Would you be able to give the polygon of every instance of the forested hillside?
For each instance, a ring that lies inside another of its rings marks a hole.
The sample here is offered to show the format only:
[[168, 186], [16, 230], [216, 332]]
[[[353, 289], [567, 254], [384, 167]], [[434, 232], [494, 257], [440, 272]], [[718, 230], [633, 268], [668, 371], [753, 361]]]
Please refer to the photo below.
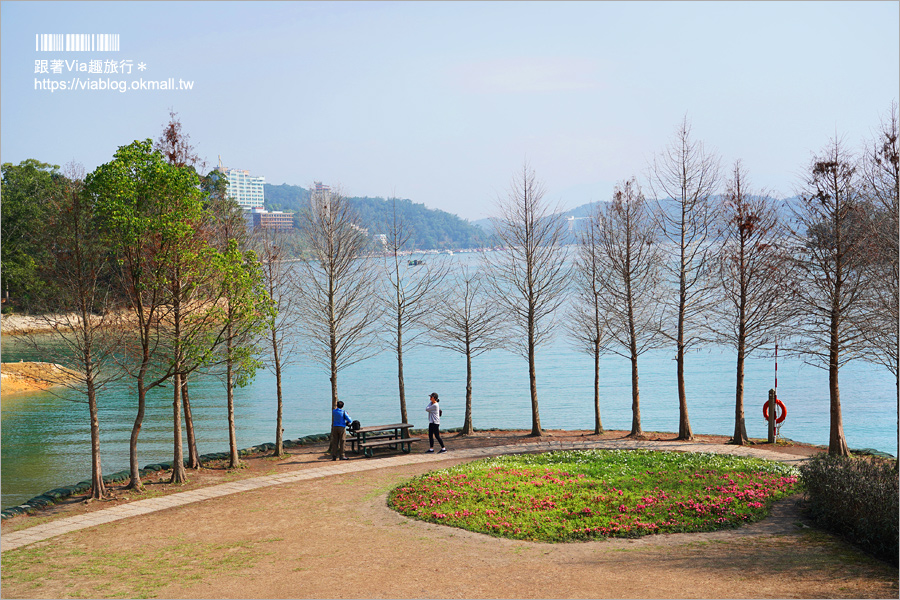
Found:
[[[395, 203], [398, 216], [411, 234], [409, 247], [419, 249], [456, 249], [480, 247], [489, 243], [489, 237], [484, 231], [458, 216], [440, 210], [430, 209], [423, 204], [406, 199], [398, 199], [394, 202], [380, 197], [350, 197], [349, 199], [359, 214], [362, 226], [368, 229], [371, 236], [387, 233], [389, 224], [393, 221], [393, 207]], [[298, 212], [308, 205], [310, 194], [309, 190], [300, 186], [284, 184], [278, 185], [265, 184], [266, 209], [270, 210], [281, 210]]]

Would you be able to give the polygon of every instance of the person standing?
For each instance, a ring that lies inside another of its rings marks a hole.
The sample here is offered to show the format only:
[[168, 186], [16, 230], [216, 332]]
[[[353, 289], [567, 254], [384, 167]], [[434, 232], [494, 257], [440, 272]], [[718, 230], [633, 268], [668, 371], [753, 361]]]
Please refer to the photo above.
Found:
[[344, 442], [346, 430], [345, 427], [353, 421], [348, 414], [343, 410], [344, 405], [343, 401], [338, 401], [335, 408], [332, 412], [332, 423], [330, 452], [333, 461], [338, 459], [343, 460], [348, 460], [345, 454], [344, 446]]
[[431, 393], [429, 397], [429, 403], [425, 409], [428, 414], [429, 422], [428, 434], [429, 438], [429, 453], [434, 452], [434, 440], [436, 438], [441, 447], [439, 453], [447, 452], [439, 432], [440, 419], [442, 412], [439, 407], [439, 398], [437, 393]]

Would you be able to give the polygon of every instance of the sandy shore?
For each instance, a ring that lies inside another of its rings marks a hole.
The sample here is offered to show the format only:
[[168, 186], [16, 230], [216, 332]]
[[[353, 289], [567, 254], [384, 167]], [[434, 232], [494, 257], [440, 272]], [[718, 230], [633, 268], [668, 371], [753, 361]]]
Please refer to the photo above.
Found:
[[20, 362], [16, 363], [0, 363], [0, 393], [5, 394], [12, 393], [29, 392], [45, 390], [51, 387], [64, 385], [75, 380], [75, 373], [57, 364], [42, 362]]

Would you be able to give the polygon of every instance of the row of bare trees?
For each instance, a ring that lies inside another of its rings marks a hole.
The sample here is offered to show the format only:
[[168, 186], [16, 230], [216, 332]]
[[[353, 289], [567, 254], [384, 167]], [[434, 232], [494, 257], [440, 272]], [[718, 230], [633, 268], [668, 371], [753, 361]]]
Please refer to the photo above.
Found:
[[[684, 380], [684, 351], [699, 344], [718, 343], [733, 348], [737, 357], [734, 443], [747, 443], [743, 406], [744, 363], [752, 351], [771, 350], [777, 341], [806, 362], [828, 370], [831, 420], [829, 452], [846, 455], [838, 381], [840, 367], [856, 357], [878, 362], [897, 376], [897, 172], [898, 158], [896, 104], [862, 157], [855, 156], [841, 140], [833, 140], [813, 159], [794, 204], [786, 208], [765, 192], [752, 191], [740, 160], [734, 164], [723, 193], [719, 193], [719, 161], [691, 137], [688, 121], [683, 121], [672, 144], [652, 162], [649, 180], [656, 199], [650, 208], [634, 178], [618, 186], [609, 205], [597, 208], [582, 235], [576, 260], [575, 295], [569, 318], [574, 337], [595, 357], [608, 350], [629, 357], [632, 364], [633, 418], [631, 436], [641, 436], [637, 357], [646, 350], [674, 344], [679, 404], [679, 439], [692, 438]], [[595, 365], [595, 389], [600, 373]], [[598, 413], [594, 430], [601, 429]]]
[[838, 140], [813, 159], [796, 201], [788, 207], [763, 191], [754, 190], [740, 160], [723, 179], [718, 158], [692, 137], [687, 118], [681, 123], [671, 144], [653, 160], [647, 182], [656, 199], [648, 201], [635, 177], [621, 183], [606, 206], [598, 204], [574, 249], [565, 246], [566, 223], [544, 198], [545, 190], [527, 164], [514, 178], [492, 221], [501, 252], [487, 252], [479, 264], [451, 269], [439, 260], [405, 261], [410, 229], [396, 217], [388, 225], [383, 258], [367, 257], [362, 234], [344, 199], [337, 193], [315, 200], [304, 225], [312, 260], [301, 263], [307, 272], [296, 293], [306, 310], [300, 320], [316, 348], [311, 354], [331, 371], [332, 405], [338, 400], [337, 374], [342, 368], [387, 347], [396, 354], [401, 419], [407, 421], [403, 350], [424, 341], [465, 354], [467, 369], [464, 433], [471, 432], [472, 357], [500, 347], [521, 354], [528, 366], [533, 435], [541, 435], [536, 362], [537, 351], [553, 338], [564, 315], [573, 343], [594, 358], [594, 432], [603, 432], [600, 410], [600, 356], [609, 351], [630, 359], [632, 387], [632, 436], [642, 437], [638, 360], [647, 350], [674, 347], [679, 409], [679, 439], [692, 439], [685, 381], [685, 355], [691, 348], [716, 343], [735, 349], [736, 357], [734, 444], [748, 442], [744, 417], [744, 367], [748, 355], [771, 351], [777, 342], [809, 363], [828, 369], [832, 416], [830, 452], [847, 453], [841, 425], [838, 367], [859, 356], [881, 363], [897, 374], [897, 124], [895, 107], [863, 159], [852, 156]]
[[641, 436], [638, 358], [651, 349], [674, 346], [679, 408], [679, 439], [692, 439], [685, 382], [685, 352], [702, 344], [720, 343], [736, 350], [735, 443], [747, 443], [743, 404], [743, 365], [751, 353], [769, 351], [777, 340], [806, 361], [829, 370], [832, 421], [831, 452], [847, 452], [840, 424], [838, 367], [859, 356], [884, 364], [897, 376], [897, 119], [895, 106], [862, 160], [855, 158], [837, 139], [813, 160], [795, 203], [787, 209], [765, 192], [752, 189], [744, 166], [737, 160], [721, 188], [719, 159], [693, 138], [687, 118], [681, 123], [671, 144], [651, 162], [647, 181], [655, 199], [647, 201], [635, 177], [621, 183], [604, 209], [599, 204], [572, 255], [564, 243], [566, 225], [545, 199], [543, 187], [527, 164], [515, 176], [492, 221], [501, 252], [484, 253], [481, 263], [451, 270], [442, 260], [405, 261], [411, 229], [396, 216], [385, 228], [384, 256], [369, 257], [364, 235], [346, 200], [335, 190], [317, 190], [301, 222], [309, 260], [301, 260], [288, 297], [296, 299], [296, 322], [308, 354], [330, 373], [333, 406], [338, 400], [338, 374], [342, 369], [388, 347], [396, 355], [401, 420], [408, 421], [403, 358], [405, 349], [424, 341], [465, 354], [467, 369], [464, 433], [471, 432], [472, 358], [491, 349], [506, 348], [523, 356], [528, 366], [533, 435], [541, 435], [535, 356], [540, 347], [551, 340], [564, 313], [574, 342], [594, 358], [594, 431], [601, 432], [599, 359], [604, 352], [615, 352], [631, 361], [633, 436]]

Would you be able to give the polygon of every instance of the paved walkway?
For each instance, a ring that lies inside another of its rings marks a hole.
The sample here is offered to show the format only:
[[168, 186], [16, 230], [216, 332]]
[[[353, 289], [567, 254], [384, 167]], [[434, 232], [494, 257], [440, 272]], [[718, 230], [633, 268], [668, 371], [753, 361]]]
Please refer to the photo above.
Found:
[[323, 477], [426, 462], [437, 462], [451, 459], [472, 458], [541, 451], [591, 449], [649, 449], [691, 452], [703, 452], [755, 457], [770, 460], [777, 456], [779, 461], [788, 464], [798, 465], [805, 461], [805, 457], [775, 454], [771, 452], [744, 446], [664, 441], [666, 442], [620, 439], [591, 441], [546, 441], [522, 444], [456, 450], [441, 454], [416, 453], [398, 455], [370, 460], [363, 459], [333, 462], [328, 465], [288, 473], [257, 477], [130, 503], [61, 519], [3, 535], [0, 541], [0, 551], [8, 551], [70, 532], [153, 512], [250, 490]]

